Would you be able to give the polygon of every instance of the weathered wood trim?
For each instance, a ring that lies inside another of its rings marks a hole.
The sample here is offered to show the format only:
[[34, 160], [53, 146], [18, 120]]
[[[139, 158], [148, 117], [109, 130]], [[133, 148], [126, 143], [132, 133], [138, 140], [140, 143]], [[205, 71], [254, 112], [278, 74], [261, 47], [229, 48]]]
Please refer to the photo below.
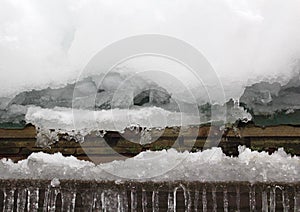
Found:
[[202, 126], [198, 126], [167, 128], [164, 130], [154, 129], [149, 132], [151, 136], [151, 144], [140, 145], [138, 142], [142, 133], [127, 129], [123, 134], [116, 132], [107, 132], [103, 138], [96, 136], [94, 132], [87, 136], [84, 143], [80, 144], [73, 141], [67, 141], [62, 138], [56, 143], [51, 145], [51, 148], [44, 148], [36, 147], [36, 130], [34, 126], [30, 125], [22, 129], [0, 129], [0, 158], [10, 158], [16, 161], [27, 157], [33, 152], [37, 152], [42, 151], [48, 153], [53, 153], [60, 152], [65, 155], [73, 155], [77, 157], [101, 162], [116, 157], [116, 152], [127, 157], [131, 157], [136, 155], [142, 151], [149, 150], [153, 151], [171, 148], [176, 148], [180, 151], [188, 150], [189, 151], [196, 151], [203, 150], [204, 144], [208, 141], [207, 138], [210, 134], [210, 140], [217, 140], [225, 153], [234, 156], [238, 154], [238, 145], [244, 145], [255, 150], [273, 152], [280, 147], [284, 147], [287, 152], [293, 155], [300, 155], [300, 127], [287, 125], [281, 126], [271, 126], [263, 128], [252, 125], [247, 125], [237, 128], [233, 127], [221, 130], [219, 127]]

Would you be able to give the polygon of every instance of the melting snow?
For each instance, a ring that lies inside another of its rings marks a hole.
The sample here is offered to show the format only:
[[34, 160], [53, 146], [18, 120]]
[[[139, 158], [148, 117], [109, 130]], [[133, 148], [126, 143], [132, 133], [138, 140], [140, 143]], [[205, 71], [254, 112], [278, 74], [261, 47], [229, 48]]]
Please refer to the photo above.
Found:
[[154, 152], [149, 151], [141, 153], [135, 157], [126, 159], [125, 161], [117, 161], [96, 165], [91, 162], [79, 160], [72, 156], [68, 157], [64, 157], [60, 152], [52, 155], [40, 152], [31, 154], [27, 159], [14, 163], [10, 160], [4, 159], [0, 160], [0, 179], [18, 179], [22, 178], [43, 179], [57, 179], [54, 183], [58, 183], [60, 179], [97, 180], [124, 180], [129, 179], [141, 181], [147, 180], [160, 181], [177, 181], [177, 180], [210, 182], [215, 181], [219, 182], [230, 181], [269, 182], [300, 182], [300, 161], [299, 157], [287, 155], [282, 148], [271, 155], [265, 152], [252, 151], [244, 147], [239, 147], [239, 157], [229, 157], [224, 154], [220, 148], [214, 148], [197, 153], [179, 152], [173, 149]]

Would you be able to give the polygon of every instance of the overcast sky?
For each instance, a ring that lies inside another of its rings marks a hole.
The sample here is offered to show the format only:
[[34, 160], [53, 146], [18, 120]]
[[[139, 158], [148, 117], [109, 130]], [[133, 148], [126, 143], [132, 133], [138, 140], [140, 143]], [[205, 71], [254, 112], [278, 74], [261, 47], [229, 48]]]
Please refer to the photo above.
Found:
[[95, 1], [51, 0], [47, 1], [33, 0], [0, 0], [0, 83], [1, 87], [0, 96], [13, 94], [19, 90], [42, 87], [49, 85], [58, 85], [75, 79], [86, 64], [97, 52], [111, 43], [133, 35], [152, 33], [172, 36], [190, 43], [204, 55], [220, 76], [226, 90], [235, 89], [229, 86], [238, 81], [245, 85], [250, 80], [270, 79], [278, 77], [287, 78], [290, 74], [296, 61], [300, 58], [300, 0], [194, 0], [164, 0], [148, 1], [134, 0]]

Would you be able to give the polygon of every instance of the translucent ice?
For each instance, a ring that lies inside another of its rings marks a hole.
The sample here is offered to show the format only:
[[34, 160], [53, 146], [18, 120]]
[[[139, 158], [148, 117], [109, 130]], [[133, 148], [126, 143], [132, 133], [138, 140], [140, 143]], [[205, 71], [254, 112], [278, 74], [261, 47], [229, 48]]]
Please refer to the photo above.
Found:
[[[251, 115], [245, 111], [240, 107], [227, 107], [227, 115], [226, 113], [227, 120], [224, 118], [222, 106], [214, 105], [215, 116], [212, 118], [209, 111], [204, 111], [198, 114], [179, 112], [174, 112], [158, 107], [143, 107], [132, 109], [117, 109], [93, 111], [89, 110], [73, 109], [56, 107], [52, 109], [45, 109], [38, 107], [29, 107], [25, 118], [27, 123], [35, 125], [38, 130], [38, 138], [37, 142], [39, 146], [46, 147], [57, 141], [56, 133], [63, 132], [67, 133], [78, 142], [75, 136], [77, 135], [82, 137], [93, 131], [106, 130], [123, 132], [123, 131], [131, 126], [138, 126], [145, 129], [170, 127], [177, 126], [183, 126], [198, 125], [214, 121], [218, 121], [224, 123], [234, 123], [238, 120], [246, 121], [251, 120]], [[142, 132], [143, 138], [147, 138], [147, 129]], [[147, 141], [143, 139], [142, 143], [147, 143]]]
[[272, 115], [272, 114], [284, 111], [289, 111], [286, 113], [291, 113], [295, 110], [300, 110], [300, 84], [299, 73], [295, 77], [290, 80], [287, 84], [283, 85], [277, 82], [272, 83], [266, 82], [259, 82], [247, 87], [244, 92], [240, 99], [240, 102], [244, 103], [249, 110], [251, 110], [254, 115]]

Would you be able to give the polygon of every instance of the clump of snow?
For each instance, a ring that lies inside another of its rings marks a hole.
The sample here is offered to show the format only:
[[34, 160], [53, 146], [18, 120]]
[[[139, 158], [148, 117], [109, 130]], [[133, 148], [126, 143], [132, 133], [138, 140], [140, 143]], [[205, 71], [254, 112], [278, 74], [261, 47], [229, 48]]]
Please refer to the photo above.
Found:
[[[224, 123], [233, 123], [240, 119], [240, 120], [247, 121], [251, 119], [251, 115], [245, 111], [240, 107], [227, 107], [227, 120], [224, 120], [224, 116], [222, 106], [213, 105], [214, 117], [210, 114], [211, 110], [200, 112], [199, 114], [171, 111], [158, 107], [140, 107], [133, 109], [117, 109], [95, 111], [87, 110], [56, 107], [52, 109], [45, 109], [33, 106], [28, 108], [25, 118], [27, 123], [30, 123], [36, 126], [38, 130], [37, 141], [38, 146], [46, 147], [58, 141], [57, 133], [66, 133], [71, 137], [68, 139], [73, 139], [78, 142], [84, 142], [84, 136], [94, 131], [99, 131], [99, 130], [123, 132], [126, 128], [130, 128], [132, 126], [137, 126], [146, 129], [172, 127], [198, 125], [215, 121], [218, 121]], [[147, 131], [143, 131], [143, 138], [147, 139]], [[141, 141], [143, 144], [147, 143], [146, 139]]]
[[51, 181], [50, 185], [53, 187], [57, 187], [60, 186], [60, 182], [58, 178], [53, 178]]
[[[181, 126], [182, 122], [182, 115], [186, 116], [185, 117], [186, 124], [197, 124], [201, 123], [198, 117], [188, 114], [183, 114], [179, 112], [173, 112], [157, 107], [145, 107], [134, 109], [117, 109], [96, 111], [64, 108], [57, 107], [53, 109], [43, 109], [39, 107], [30, 107], [27, 112], [26, 117], [26, 122], [31, 123], [40, 128], [52, 129], [79, 130], [85, 129], [92, 130], [97, 130], [101, 129], [110, 130], [123, 131], [124, 129], [132, 124], [137, 124], [143, 127], [156, 127], [177, 126]], [[77, 120], [74, 120], [74, 116]]]
[[52, 155], [40, 152], [31, 154], [27, 159], [14, 163], [10, 160], [4, 159], [0, 160], [0, 179], [57, 179], [53, 184], [58, 185], [59, 179], [96, 180], [135, 180], [142, 181], [146, 180], [159, 181], [178, 181], [176, 180], [209, 182], [214, 181], [220, 182], [229, 181], [268, 182], [300, 182], [300, 158], [295, 156], [293, 157], [287, 154], [281, 149], [271, 155], [265, 152], [252, 151], [244, 147], [239, 147], [239, 157], [229, 157], [224, 154], [220, 148], [214, 148], [197, 153], [179, 152], [173, 149], [153, 152], [151, 151], [143, 152], [135, 157], [127, 159], [124, 161], [117, 161], [96, 165], [91, 162], [79, 160], [72, 156], [68, 157], [64, 157], [60, 152]]
[[[158, 128], [162, 127], [197, 125], [213, 121], [218, 121], [227, 122], [223, 119], [222, 112], [220, 109], [220, 114], [216, 114], [215, 119], [213, 120], [208, 117], [206, 113], [201, 113], [198, 115], [180, 112], [173, 112], [157, 107], [144, 107], [133, 109], [116, 109], [96, 111], [76, 109], [73, 109], [57, 107], [53, 109], [45, 109], [33, 106], [28, 108], [25, 118], [27, 123], [30, 123], [42, 129], [84, 130], [84, 129], [91, 130], [98, 130], [100, 129], [122, 131], [126, 128], [132, 125], [137, 125], [150, 128], [154, 127]], [[229, 117], [229, 123], [233, 123], [237, 120], [251, 120], [251, 115], [239, 107], [227, 109], [227, 117]]]

